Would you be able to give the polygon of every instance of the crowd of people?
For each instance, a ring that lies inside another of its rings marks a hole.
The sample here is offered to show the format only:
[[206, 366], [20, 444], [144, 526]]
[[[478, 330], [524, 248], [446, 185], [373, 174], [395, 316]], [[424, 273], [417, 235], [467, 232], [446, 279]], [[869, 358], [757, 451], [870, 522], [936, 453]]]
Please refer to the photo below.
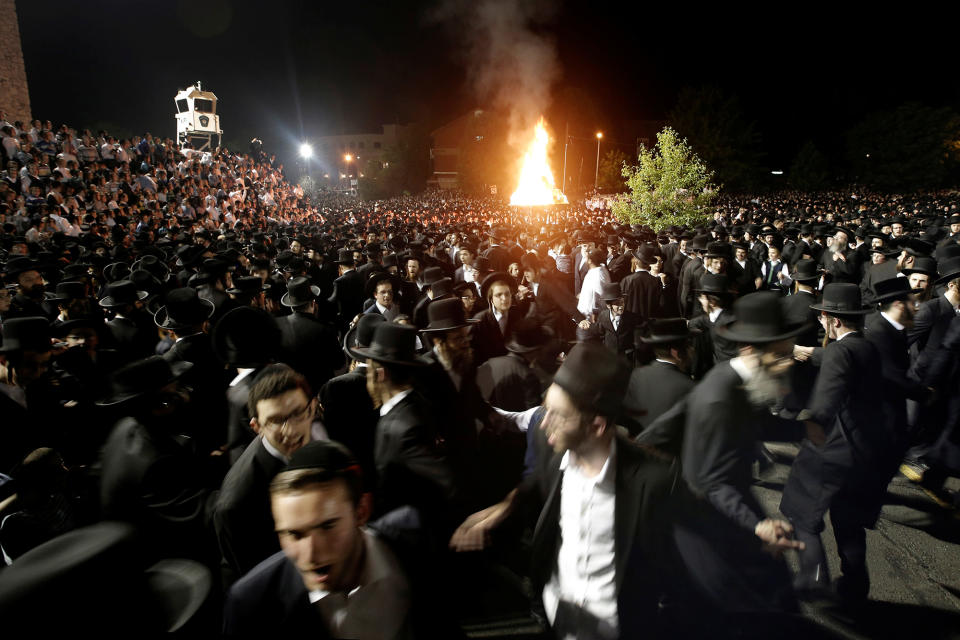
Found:
[[[696, 228], [631, 226], [581, 203], [540, 209], [508, 207], [502, 200], [440, 190], [369, 203], [338, 193], [305, 194], [262, 149], [200, 151], [146, 134], [127, 139], [40, 122], [10, 124], [0, 112], [2, 261], [0, 372], [0, 550], [0, 629], [35, 622], [54, 598], [67, 601], [60, 625], [224, 632], [227, 636], [301, 629], [332, 638], [460, 637], [492, 565], [525, 578], [532, 614], [559, 638], [749, 635], [752, 614], [796, 616], [802, 599], [831, 599], [856, 612], [870, 594], [865, 531], [876, 523], [890, 480], [900, 471], [946, 511], [958, 509], [946, 478], [960, 473], [960, 194], [792, 193], [720, 198], [712, 218]], [[766, 511], [750, 491], [756, 475], [773, 462], [767, 441], [800, 443], [777, 514]], [[842, 574], [831, 580], [821, 535], [829, 511]], [[783, 554], [798, 553], [800, 571], [791, 575]]]

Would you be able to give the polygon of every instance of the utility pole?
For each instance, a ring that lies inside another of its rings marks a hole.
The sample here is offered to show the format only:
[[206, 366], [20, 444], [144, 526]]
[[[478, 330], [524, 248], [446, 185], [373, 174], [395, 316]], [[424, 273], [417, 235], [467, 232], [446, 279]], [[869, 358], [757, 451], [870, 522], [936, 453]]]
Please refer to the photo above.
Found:
[[561, 192], [566, 193], [565, 185], [566, 177], [567, 153], [569, 141], [569, 123], [567, 120], [565, 127], [565, 141], [564, 148], [563, 171], [563, 175]]

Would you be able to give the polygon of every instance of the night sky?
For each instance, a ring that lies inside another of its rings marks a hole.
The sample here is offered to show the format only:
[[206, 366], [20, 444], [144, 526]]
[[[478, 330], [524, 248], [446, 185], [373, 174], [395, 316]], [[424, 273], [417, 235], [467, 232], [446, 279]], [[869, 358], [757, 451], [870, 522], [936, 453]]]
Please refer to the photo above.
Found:
[[[359, 2], [292, 1], [232, 2], [225, 0], [19, 0], [18, 10], [33, 111], [37, 117], [76, 126], [107, 127], [174, 136], [173, 95], [196, 80], [217, 94], [226, 143], [247, 141], [256, 134], [284, 157], [303, 139], [325, 134], [375, 131], [380, 123], [417, 121], [435, 127], [476, 106], [491, 106], [492, 96], [479, 94], [472, 86], [477, 58], [462, 46], [473, 25], [471, 18], [437, 1]], [[581, 127], [616, 132], [623, 120], [664, 119], [682, 87], [711, 83], [739, 97], [748, 117], [758, 122], [770, 166], [788, 163], [807, 138], [827, 149], [836, 145], [844, 130], [871, 111], [913, 100], [936, 106], [960, 103], [960, 86], [954, 76], [955, 47], [951, 21], [931, 15], [866, 15], [840, 18], [837, 3], [820, 8], [805, 5], [802, 13], [783, 13], [784, 5], [741, 15], [672, 2], [668, 8], [572, 0], [538, 4], [529, 22], [511, 27], [525, 29], [556, 58], [551, 97], [572, 86], [594, 97], [597, 121]], [[551, 126], [562, 130], [564, 114], [553, 108]], [[482, 0], [496, 7], [506, 0]], [[591, 129], [570, 132], [592, 136]]]

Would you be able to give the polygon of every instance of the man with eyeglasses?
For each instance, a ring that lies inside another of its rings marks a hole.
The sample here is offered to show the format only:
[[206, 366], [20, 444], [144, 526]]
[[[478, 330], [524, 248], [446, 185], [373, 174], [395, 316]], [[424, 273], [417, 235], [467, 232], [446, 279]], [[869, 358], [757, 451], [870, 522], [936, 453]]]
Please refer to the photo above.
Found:
[[260, 373], [251, 388], [248, 403], [251, 427], [257, 435], [229, 471], [224, 479], [213, 513], [213, 521], [221, 553], [221, 565], [224, 587], [229, 586], [264, 559], [279, 550], [270, 510], [269, 485], [274, 476], [282, 470], [293, 453], [312, 440], [327, 439], [325, 431], [319, 423], [314, 423], [316, 401], [305, 378], [286, 365], [270, 365]]

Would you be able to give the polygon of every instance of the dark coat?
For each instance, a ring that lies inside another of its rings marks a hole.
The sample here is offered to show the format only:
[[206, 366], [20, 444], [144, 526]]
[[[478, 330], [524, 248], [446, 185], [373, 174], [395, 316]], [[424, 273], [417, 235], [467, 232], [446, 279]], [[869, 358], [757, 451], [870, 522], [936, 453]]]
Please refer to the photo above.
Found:
[[696, 384], [690, 375], [683, 372], [674, 364], [656, 360], [647, 365], [636, 368], [632, 371], [624, 403], [626, 419], [623, 421], [633, 436], [640, 432], [687, 395]]
[[486, 309], [477, 313], [473, 318], [479, 322], [473, 325], [473, 336], [474, 362], [478, 365], [493, 357], [507, 355], [505, 344], [511, 337], [513, 329], [523, 316], [522, 311], [515, 306], [508, 311], [505, 332], [501, 332], [500, 326], [491, 309]]
[[619, 282], [629, 275], [630, 275], [632, 262], [632, 253], [628, 252], [615, 257], [609, 261], [608, 266], [612, 282]]
[[751, 465], [757, 443], [762, 440], [796, 441], [803, 435], [800, 423], [778, 419], [750, 404], [739, 375], [727, 361], [715, 366], [688, 395], [682, 450], [683, 475], [688, 485], [701, 500], [695, 518], [682, 532], [678, 543], [691, 572], [723, 610], [781, 610], [794, 608], [790, 576], [785, 564], [762, 552], [754, 531], [756, 524], [767, 516], [751, 491], [752, 480]]
[[759, 264], [748, 256], [743, 267], [735, 261], [731, 262], [728, 267], [728, 275], [738, 296], [742, 296], [752, 292], [756, 291], [756, 279], [762, 276]]
[[652, 275], [647, 271], [638, 271], [624, 278], [621, 283], [621, 287], [625, 300], [625, 309], [636, 315], [641, 322], [645, 322], [649, 319], [661, 317], [661, 312], [663, 305], [663, 287], [661, 279]]
[[323, 408], [323, 422], [330, 439], [340, 442], [349, 448], [357, 458], [363, 469], [369, 487], [375, 487], [374, 442], [379, 413], [373, 404], [366, 387], [366, 367], [364, 366], [331, 379], [321, 387], [319, 394], [320, 403]]
[[269, 453], [263, 445], [262, 440], [258, 437], [251, 443], [226, 475], [213, 509], [213, 523], [221, 554], [221, 566], [224, 588], [226, 588], [280, 548], [274, 528], [270, 505], [269, 484], [286, 464]]
[[428, 528], [442, 537], [452, 532], [451, 527], [459, 521], [451, 508], [457, 496], [457, 485], [452, 467], [437, 446], [438, 431], [432, 411], [422, 396], [413, 390], [378, 421], [374, 454], [378, 477], [376, 513], [383, 514], [406, 505], [416, 508]]
[[542, 397], [542, 389], [539, 379], [523, 357], [513, 352], [506, 355], [489, 359], [477, 369], [476, 380], [484, 399], [492, 405], [504, 410], [520, 412], [540, 404]]
[[599, 315], [597, 322], [592, 325], [591, 329], [602, 342], [607, 349], [622, 356], [632, 359], [638, 340], [638, 333], [641, 329], [643, 322], [641, 317], [627, 309], [625, 309], [615, 330], [614, 328], [609, 309], [604, 309]]
[[858, 515], [864, 526], [872, 526], [878, 516], [887, 484], [900, 461], [899, 455], [895, 455], [897, 438], [883, 415], [884, 404], [877, 399], [884, 387], [882, 361], [876, 348], [859, 333], [851, 333], [830, 344], [823, 350], [821, 366], [811, 399], [811, 420], [823, 426], [827, 434], [827, 440], [821, 447], [812, 447], [807, 440], [791, 468], [779, 509], [804, 530], [817, 532], [822, 529], [822, 518], [835, 496], [843, 489], [845, 495], [856, 497]]
[[[658, 604], [663, 593], [670, 593], [682, 600], [691, 593], [680, 585], [683, 580], [670, 534], [684, 491], [676, 482], [676, 468], [667, 464], [644, 449], [619, 437], [616, 445], [614, 527], [615, 573], [620, 637], [629, 638], [658, 635], [657, 628], [664, 622], [658, 614]], [[563, 473], [560, 469], [561, 454], [540, 455], [535, 470], [519, 488], [517, 499], [525, 508], [514, 510], [518, 517], [522, 513], [539, 514], [533, 534], [531, 560], [534, 593], [540, 594], [555, 568], [561, 541], [560, 512]]]
[[551, 328], [559, 339], [572, 341], [577, 323], [585, 318], [577, 308], [577, 298], [570, 293], [569, 286], [558, 277], [549, 274], [542, 276], [535, 298], [535, 314], [542, 320], [543, 324]]
[[820, 261], [820, 265], [829, 275], [830, 282], [859, 284], [862, 274], [862, 261], [859, 253], [850, 249], [844, 253], [844, 260], [834, 260], [834, 252], [825, 250], [821, 256]]
[[884, 416], [888, 420], [891, 433], [898, 433], [903, 442], [908, 438], [907, 425], [906, 399], [921, 401], [927, 397], [926, 387], [919, 381], [908, 375], [910, 364], [907, 342], [906, 331], [897, 329], [877, 311], [867, 316], [864, 329], [864, 336], [878, 351], [882, 366], [883, 387], [878, 397], [885, 407]]
[[509, 252], [502, 246], [497, 245], [489, 247], [483, 254], [483, 256], [489, 260], [492, 271], [506, 272], [509, 265], [513, 260]]
[[[807, 325], [807, 329], [796, 337], [796, 345], [810, 347], [818, 347], [821, 343], [819, 336], [820, 326], [818, 320], [819, 312], [809, 307], [817, 302], [817, 298], [814, 294], [801, 291], [797, 292], [784, 298], [783, 302], [785, 315], [787, 322], [790, 326]], [[817, 374], [817, 367], [809, 360], [801, 362], [795, 360], [789, 371], [790, 381], [790, 390], [784, 401], [784, 407], [798, 412], [807, 407]]]
[[276, 319], [281, 335], [281, 344], [282, 360], [306, 377], [312, 389], [318, 389], [331, 378], [336, 370], [344, 365], [344, 355], [337, 337], [336, 330], [306, 313], [294, 312], [287, 316]]
[[341, 321], [346, 324], [363, 311], [363, 302], [365, 298], [364, 286], [365, 282], [363, 276], [354, 268], [338, 277], [334, 282], [334, 292], [333, 296]]
[[582, 287], [584, 278], [589, 270], [588, 260], [583, 256], [583, 252], [577, 247], [573, 256], [574, 288], [574, 292], [578, 297]]
[[694, 290], [699, 287], [701, 277], [705, 271], [702, 260], [698, 258], [694, 259], [692, 258], [685, 263], [681, 271], [679, 279], [679, 290], [678, 295], [681, 315], [685, 318], [690, 318], [698, 314], [699, 307]]
[[255, 436], [255, 434], [250, 426], [250, 417], [247, 406], [250, 391], [257, 376], [264, 367], [260, 367], [247, 375], [234, 385], [228, 387], [226, 394], [227, 402], [226, 442], [231, 464], [235, 463]]
[[689, 323], [690, 329], [697, 329], [702, 333], [694, 338], [694, 354], [693, 373], [695, 378], [701, 378], [714, 364], [727, 361], [739, 354], [739, 344], [717, 334], [716, 329], [720, 326], [728, 326], [734, 322], [736, 318], [731, 310], [723, 309], [717, 317], [715, 322], [710, 321], [709, 315], [703, 314], [692, 319]]
[[864, 270], [863, 277], [860, 282], [861, 297], [863, 301], [868, 302], [876, 295], [874, 288], [876, 282], [892, 278], [897, 277], [896, 261], [892, 260], [888, 260], [876, 265], [872, 264], [868, 261]]
[[191, 405], [194, 409], [187, 418], [191, 423], [188, 433], [198, 439], [198, 443], [205, 451], [211, 451], [220, 447], [226, 442], [226, 433], [224, 427], [227, 416], [225, 369], [223, 364], [214, 353], [209, 335], [202, 332], [184, 337], [175, 343], [162, 357], [172, 364], [176, 362], [189, 362], [194, 366], [183, 375], [182, 382], [191, 388]]
[[154, 348], [159, 339], [155, 326], [149, 326], [145, 323], [140, 323], [136, 317], [116, 317], [106, 322], [106, 326], [109, 331], [109, 344], [105, 346], [115, 349], [125, 364], [154, 355]]

